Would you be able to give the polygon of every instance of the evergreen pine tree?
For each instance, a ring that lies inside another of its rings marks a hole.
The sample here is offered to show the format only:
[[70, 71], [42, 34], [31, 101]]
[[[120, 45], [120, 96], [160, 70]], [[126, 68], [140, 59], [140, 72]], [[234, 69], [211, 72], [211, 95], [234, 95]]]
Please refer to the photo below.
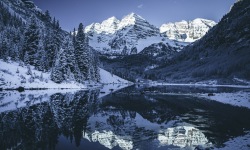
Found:
[[0, 58], [4, 59], [6, 62], [8, 55], [9, 51], [8, 46], [6, 40], [7, 39], [3, 39], [2, 44], [0, 48], [1, 48], [0, 53]]
[[47, 22], [51, 22], [51, 18], [50, 14], [48, 10], [46, 10], [45, 13], [45, 19]]
[[39, 39], [39, 32], [38, 27], [36, 21], [36, 19], [33, 15], [31, 18], [31, 21], [27, 29], [26, 30], [25, 35], [24, 46], [23, 50], [25, 54], [27, 53], [29, 61], [28, 59], [28, 61], [30, 65], [35, 65], [35, 55], [38, 49]]
[[70, 69], [74, 70], [74, 65], [75, 65], [73, 61], [74, 61], [74, 55], [70, 52], [73, 52], [73, 46], [70, 38], [68, 37], [66, 37], [63, 43], [62, 47], [58, 53], [57, 52], [57, 56], [54, 67], [52, 69], [51, 78], [54, 82], [59, 83], [60, 83], [69, 79], [70, 74], [69, 71]]
[[54, 67], [52, 69], [51, 76], [51, 80], [55, 82], [56, 83], [62, 83], [64, 79], [62, 70], [60, 62], [60, 56], [59, 54], [57, 59], [56, 59]]
[[[62, 44], [63, 37], [62, 36], [60, 31], [61, 31], [59, 24], [59, 22], [57, 22], [56, 29], [53, 34], [53, 45], [55, 53], [56, 55], [58, 53]], [[55, 57], [54, 58], [55, 60]]]
[[76, 47], [76, 31], [74, 27], [73, 36], [73, 40], [72, 38], [73, 41], [73, 45], [75, 49]]
[[30, 63], [29, 60], [29, 56], [27, 50], [24, 55], [24, 59], [23, 59], [25, 64], [28, 65]]
[[38, 53], [37, 54], [38, 58], [37, 56], [37, 65], [36, 69], [38, 69], [40, 71], [44, 71], [48, 70], [48, 65], [47, 61], [48, 63], [47, 56], [47, 55], [44, 49], [40, 49]]
[[122, 51], [122, 55], [127, 55], [128, 54], [128, 50], [127, 46], [125, 46]]
[[52, 23], [53, 28], [56, 28], [56, 20], [54, 16]]
[[72, 41], [70, 37], [65, 37], [64, 43], [63, 44], [63, 48], [64, 48], [66, 52], [67, 66], [70, 70], [72, 72], [74, 72], [76, 69], [76, 58], [75, 51]]
[[39, 79], [42, 83], [44, 79], [43, 77], [43, 73], [41, 73], [40, 77], [39, 75]]
[[134, 46], [131, 50], [130, 54], [133, 55], [133, 54], [137, 54], [137, 48], [135, 47]]
[[56, 29], [59, 30], [60, 28], [59, 20], [57, 20], [56, 23]]
[[76, 46], [75, 51], [77, 63], [81, 74], [83, 75], [84, 80], [90, 79], [89, 78], [89, 58], [89, 50], [86, 45], [85, 40], [85, 36], [83, 28], [83, 24], [81, 23], [80, 23], [78, 28], [78, 32], [76, 36]]
[[47, 30], [45, 38], [45, 50], [47, 54], [47, 59], [48, 67], [51, 68], [54, 63], [56, 55], [55, 53], [56, 51], [56, 47], [54, 43], [55, 39], [54, 38], [54, 32], [50, 30]]
[[26, 73], [28, 75], [32, 75], [32, 72], [30, 66], [28, 65], [27, 69], [28, 69]]

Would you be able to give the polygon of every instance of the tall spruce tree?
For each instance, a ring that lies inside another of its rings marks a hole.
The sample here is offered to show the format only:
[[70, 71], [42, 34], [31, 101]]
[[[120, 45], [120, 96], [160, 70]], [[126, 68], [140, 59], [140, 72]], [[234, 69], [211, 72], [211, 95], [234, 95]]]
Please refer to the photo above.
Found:
[[28, 60], [25, 60], [31, 65], [35, 65], [35, 55], [38, 49], [39, 39], [39, 31], [36, 20], [35, 16], [32, 16], [31, 19], [31, 21], [26, 30], [24, 40], [24, 44], [23, 51], [24, 55], [26, 52], [28, 56]]
[[50, 14], [48, 10], [45, 11], [45, 16], [44, 16], [46, 21], [48, 22], [52, 22], [50, 21], [52, 20]]
[[57, 48], [55, 44], [54, 33], [54, 31], [48, 30], [47, 29], [46, 33], [44, 45], [45, 45], [45, 49], [47, 53], [48, 58], [47, 56], [48, 64], [49, 68], [51, 68], [55, 62], [56, 54], [56, 48]]
[[8, 50], [8, 45], [6, 39], [3, 39], [1, 44], [0, 51], [0, 58], [5, 59], [3, 60], [7, 60], [8, 54], [9, 48]]
[[51, 80], [57, 83], [62, 83], [65, 79], [64, 73], [66, 73], [66, 66], [65, 68], [66, 64], [66, 55], [65, 50], [61, 48], [59, 52], [58, 51], [57, 55], [54, 66], [53, 66], [51, 74]]
[[76, 62], [75, 50], [74, 49], [73, 43], [70, 37], [66, 36], [63, 43], [63, 47], [66, 51], [67, 65], [67, 67], [71, 70], [69, 71], [74, 72], [77, 65]]
[[83, 80], [89, 80], [90, 69], [89, 65], [90, 65], [89, 49], [86, 44], [84, 31], [82, 22], [81, 24], [80, 22], [78, 29], [78, 32], [76, 36], [76, 42], [75, 49], [76, 59], [80, 72], [83, 76]]
[[57, 54], [57, 57], [53, 69], [52, 67], [51, 79], [57, 83], [61, 83], [63, 81], [75, 80], [75, 77], [74, 72], [76, 71], [77, 63], [76, 65], [74, 50], [72, 41], [70, 37], [68, 36], [65, 37], [60, 50]]
[[73, 34], [73, 39], [72, 37], [74, 48], [76, 48], [76, 31], [74, 27]]

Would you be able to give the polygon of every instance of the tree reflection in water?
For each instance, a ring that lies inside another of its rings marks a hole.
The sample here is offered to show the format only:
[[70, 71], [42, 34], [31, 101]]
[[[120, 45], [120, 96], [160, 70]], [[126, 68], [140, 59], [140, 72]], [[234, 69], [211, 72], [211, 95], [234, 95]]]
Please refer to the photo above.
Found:
[[1, 149], [13, 148], [14, 149], [55, 149], [58, 142], [59, 135], [63, 135], [72, 141], [74, 140], [76, 145], [79, 146], [83, 131], [86, 130], [89, 111], [88, 106], [90, 100], [96, 99], [98, 95], [97, 91], [80, 91], [74, 94], [66, 94], [56, 93], [51, 96], [49, 101], [27, 107], [19, 108], [15, 111], [5, 112], [0, 114], [1, 126], [1, 133], [0, 135], [2, 140], [0, 141]]

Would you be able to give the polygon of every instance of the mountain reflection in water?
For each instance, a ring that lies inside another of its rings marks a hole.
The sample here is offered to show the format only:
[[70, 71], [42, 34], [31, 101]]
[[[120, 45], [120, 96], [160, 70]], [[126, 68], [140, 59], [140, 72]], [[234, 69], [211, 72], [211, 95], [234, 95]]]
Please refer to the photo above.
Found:
[[[130, 94], [137, 89], [133, 88], [127, 88], [101, 98], [99, 98], [100, 90], [70, 92], [43, 94], [39, 95], [39, 91], [31, 93], [14, 94], [10, 92], [6, 94], [4, 91], [0, 94], [1, 105], [0, 106], [0, 139], [0, 149], [72, 149], [76, 148], [81, 149], [122, 149], [126, 150], [135, 149], [150, 149], [185, 148], [194, 149], [198, 146], [207, 147], [216, 147], [220, 146], [231, 138], [239, 136], [250, 130], [250, 122], [247, 118], [250, 114], [250, 110], [245, 108], [231, 106], [213, 101], [204, 100], [185, 95], [170, 95], [152, 94], [154, 95]], [[16, 108], [11, 104], [16, 104]]]
[[[158, 138], [153, 142], [159, 141], [159, 145], [158, 147], [164, 146], [171, 145], [177, 146], [181, 148], [188, 147], [192, 149], [194, 149], [196, 146], [209, 144], [208, 140], [205, 136], [200, 130], [193, 127], [187, 126], [177, 126], [179, 127], [170, 128], [160, 131], [159, 135], [158, 133]], [[84, 138], [88, 139], [91, 142], [98, 142], [108, 148], [111, 149], [117, 146], [125, 150], [129, 150], [133, 149], [133, 140], [132, 136], [121, 136], [115, 135], [112, 131], [108, 131], [104, 130], [102, 132], [96, 131], [95, 131], [91, 134], [86, 134], [85, 133]]]

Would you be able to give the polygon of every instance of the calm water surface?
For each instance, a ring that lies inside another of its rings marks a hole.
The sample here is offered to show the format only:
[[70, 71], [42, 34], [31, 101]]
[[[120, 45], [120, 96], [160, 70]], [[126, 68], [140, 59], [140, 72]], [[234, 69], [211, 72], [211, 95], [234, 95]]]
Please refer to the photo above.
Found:
[[100, 90], [69, 92], [28, 91], [21, 93], [10, 91], [0, 93], [0, 149], [86, 149], [125, 149], [123, 150], [138, 149], [147, 150], [175, 148], [183, 148], [194, 149], [199, 146], [206, 147], [222, 147], [224, 142], [228, 141], [229, 139], [243, 135], [246, 131], [250, 131], [250, 109], [224, 104], [214, 101], [194, 97], [188, 94], [197, 93], [204, 93], [235, 92], [240, 89], [226, 88], [207, 88], [185, 87], [148, 87], [132, 86], [110, 94], [100, 98], [100, 93], [105, 94]]

